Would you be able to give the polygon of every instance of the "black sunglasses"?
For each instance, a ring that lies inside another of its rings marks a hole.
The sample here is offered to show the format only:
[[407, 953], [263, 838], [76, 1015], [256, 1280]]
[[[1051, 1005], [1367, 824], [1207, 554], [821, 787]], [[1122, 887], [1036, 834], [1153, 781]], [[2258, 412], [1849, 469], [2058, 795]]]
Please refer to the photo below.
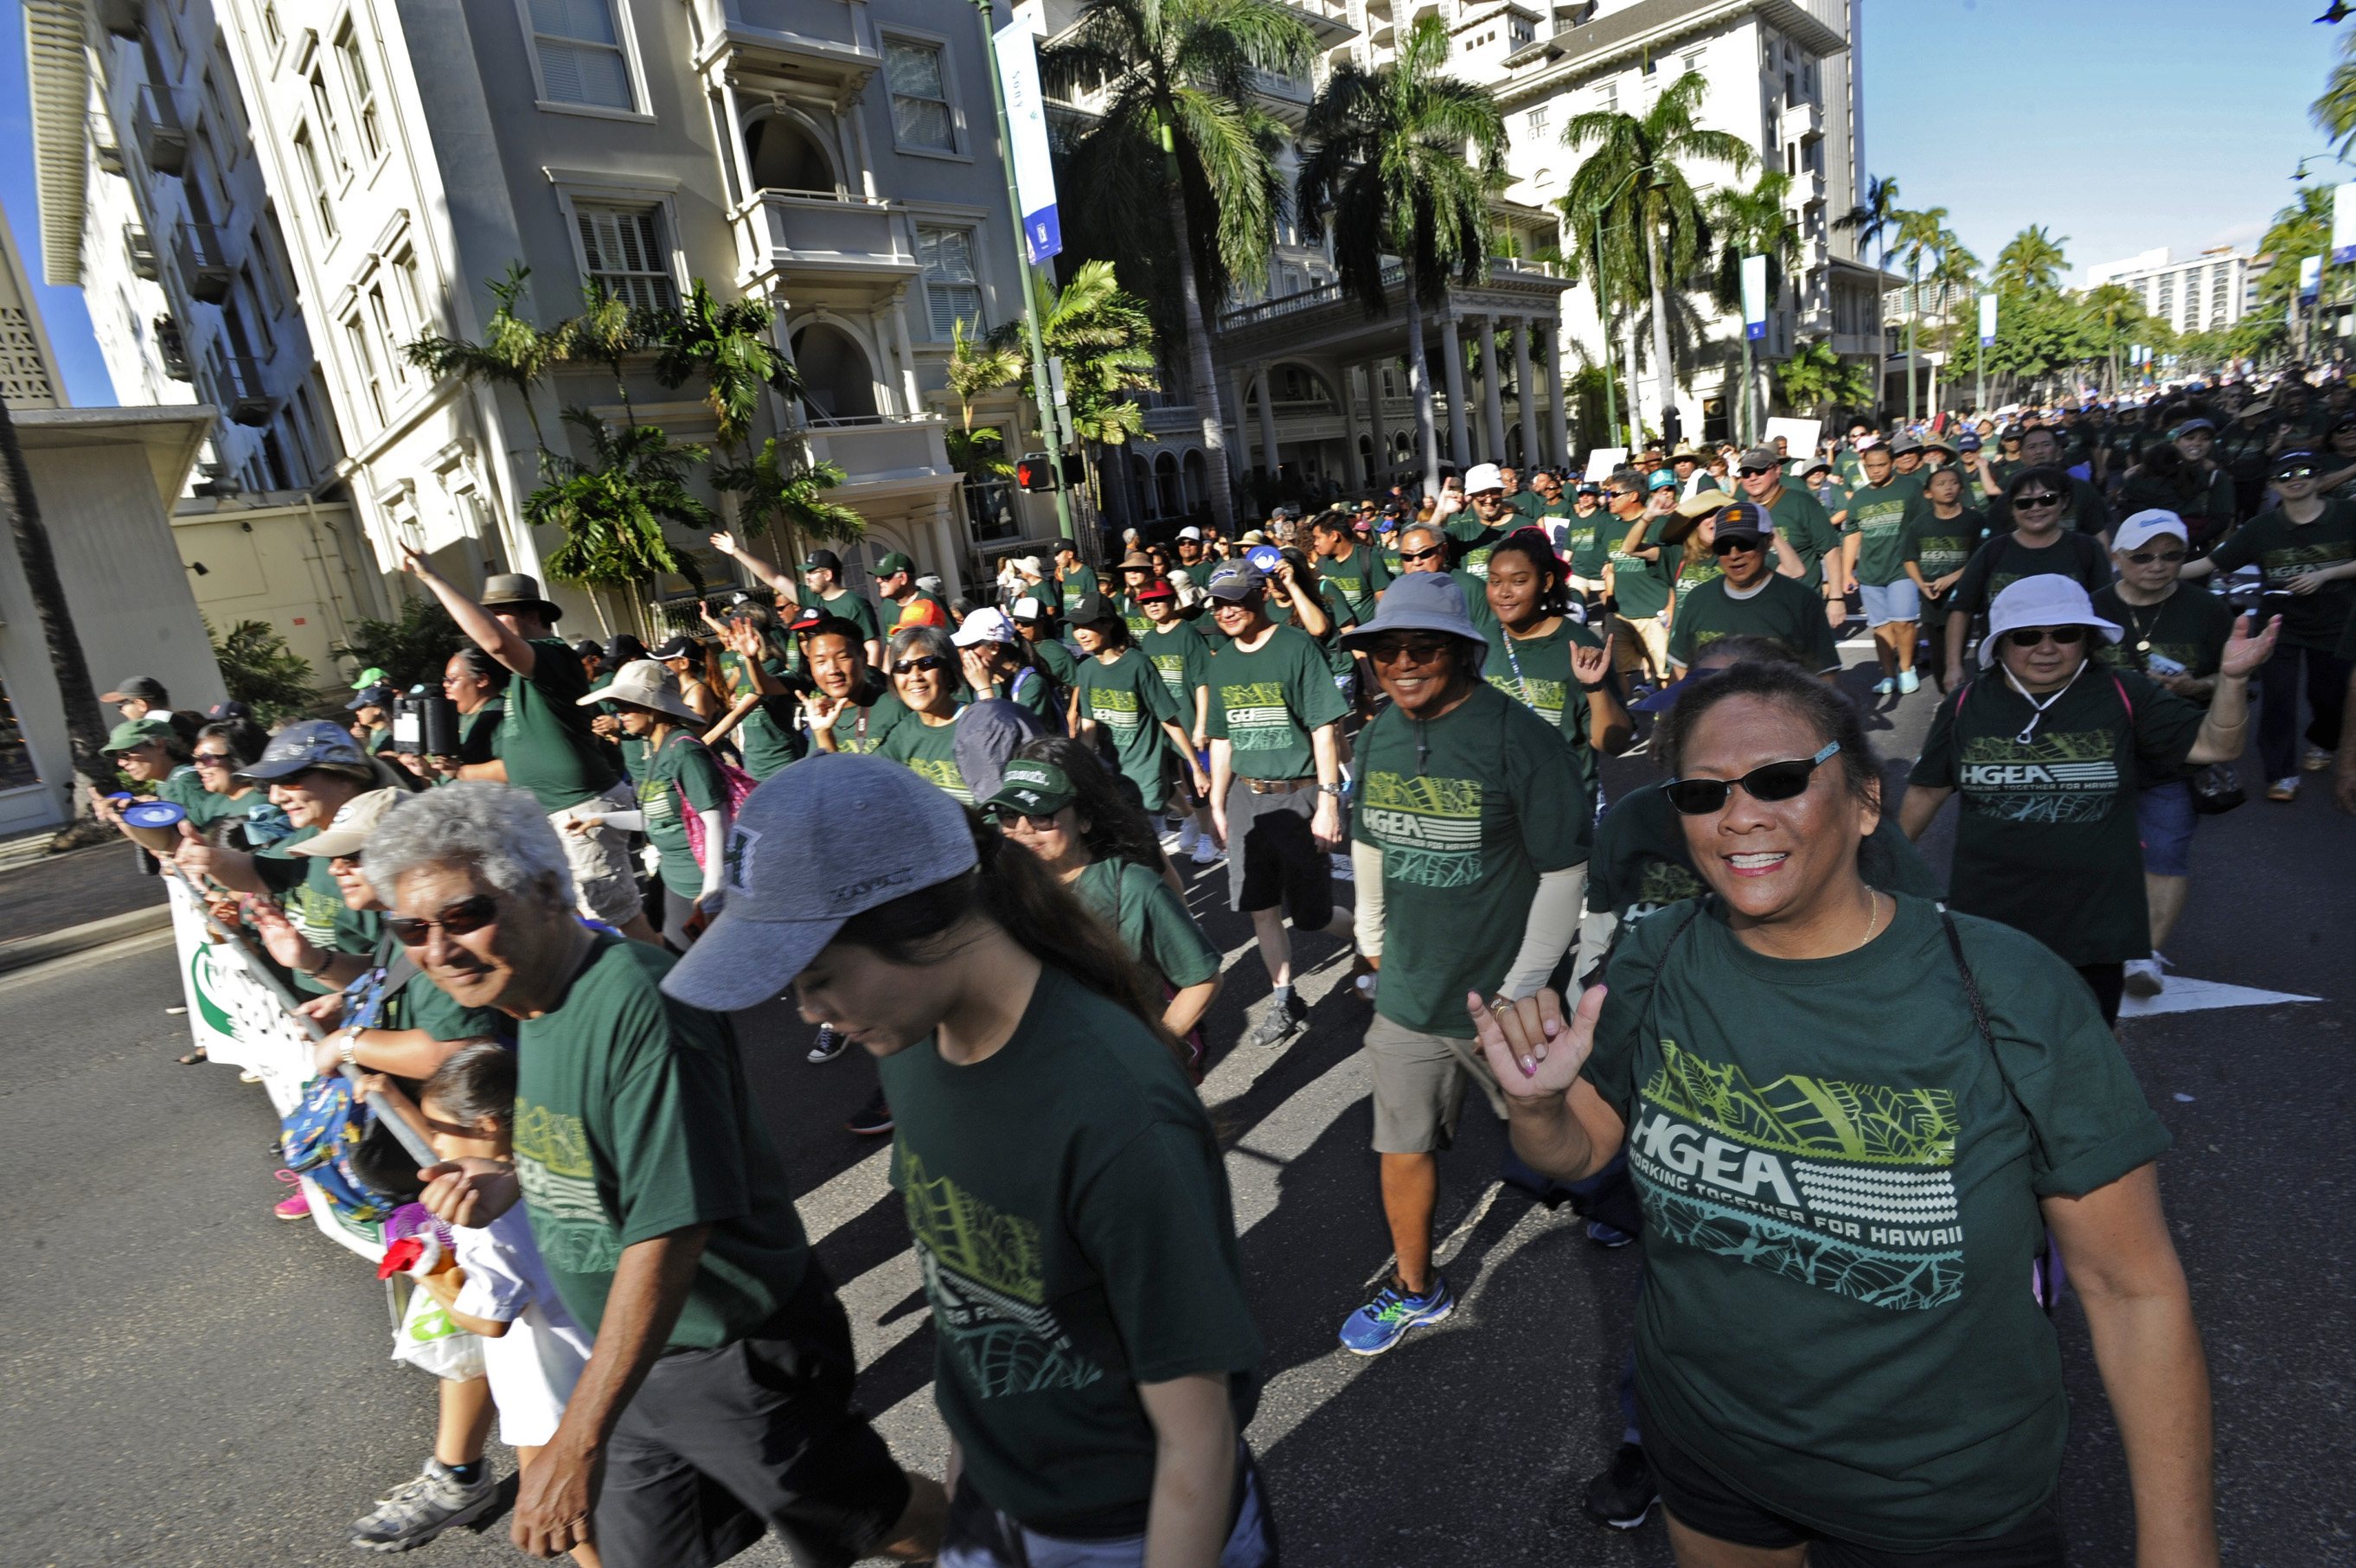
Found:
[[1676, 779], [1663, 784], [1663, 796], [1683, 815], [1707, 815], [1725, 808], [1736, 785], [1762, 802], [1778, 802], [1796, 798], [1806, 790], [1815, 769], [1839, 751], [1839, 742], [1830, 741], [1810, 757], [1767, 763], [1735, 779]]
[[1020, 812], [1005, 808], [994, 808], [991, 813], [1001, 830], [1010, 828], [1018, 821], [1026, 823], [1032, 831], [1042, 833], [1057, 830], [1058, 824], [1056, 813], [1039, 814]]
[[388, 916], [382, 923], [399, 943], [408, 947], [420, 947], [425, 944], [436, 926], [451, 936], [462, 936], [477, 930], [496, 920], [498, 899], [489, 894], [479, 894], [446, 907], [436, 918]]
[[942, 656], [935, 655], [926, 655], [909, 660], [901, 660], [892, 665], [891, 672], [895, 675], [903, 675], [915, 672], [938, 671], [948, 667], [950, 661]]
[[2272, 477], [2276, 481], [2311, 478], [2317, 476], [2315, 468], [2309, 466], [2298, 466], [2276, 470]]
[[229, 767], [234, 762], [233, 754], [227, 752], [194, 752], [191, 757], [192, 762], [198, 767], [215, 766]]
[[1714, 555], [1722, 555], [1734, 552], [1755, 553], [1762, 550], [1764, 542], [1759, 536], [1745, 533], [1727, 538], [1714, 538], [1710, 547]]
[[2147, 551], [2132, 553], [2126, 558], [2136, 564], [2147, 564], [2155, 562], [2179, 563], [2186, 559], [2187, 552], [2182, 550], [2170, 552], [2155, 552]]
[[1443, 637], [1384, 637], [1372, 639], [1365, 646], [1371, 659], [1379, 665], [1395, 662], [1404, 655], [1411, 657], [1417, 663], [1430, 663], [1445, 656], [1453, 639]]
[[2061, 506], [2063, 498], [2057, 494], [2047, 492], [2017, 496], [2012, 503], [2016, 510], [2026, 509], [2038, 509]]
[[2036, 648], [2049, 639], [2061, 647], [2076, 646], [2084, 640], [2086, 628], [2072, 625], [2043, 628], [2022, 628], [2010, 630], [2006, 635], [2011, 646], [2024, 650]]
[[1435, 557], [1442, 553], [1443, 546], [1434, 546], [1419, 551], [1400, 551], [1400, 558], [1403, 563], [1419, 562]]

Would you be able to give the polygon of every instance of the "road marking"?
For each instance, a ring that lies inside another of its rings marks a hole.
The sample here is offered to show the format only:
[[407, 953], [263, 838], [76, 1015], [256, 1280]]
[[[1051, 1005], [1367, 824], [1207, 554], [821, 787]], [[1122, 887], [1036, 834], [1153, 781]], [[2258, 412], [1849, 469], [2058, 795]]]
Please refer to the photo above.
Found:
[[812, 1245], [862, 1214], [890, 1195], [889, 1175], [892, 1148], [888, 1143], [795, 1201], [809, 1241]]
[[2156, 997], [2125, 996], [2119, 1013], [2123, 1018], [2229, 1008], [2318, 1002], [2322, 998], [2169, 975], [2162, 993]]

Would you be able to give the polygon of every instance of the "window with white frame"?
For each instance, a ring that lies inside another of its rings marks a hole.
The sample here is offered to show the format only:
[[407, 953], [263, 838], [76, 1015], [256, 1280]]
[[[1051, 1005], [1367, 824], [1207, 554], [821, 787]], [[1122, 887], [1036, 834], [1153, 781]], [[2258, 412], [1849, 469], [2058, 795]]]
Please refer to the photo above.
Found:
[[935, 42], [888, 37], [884, 41], [885, 72], [891, 101], [895, 141], [900, 146], [949, 152], [956, 150], [954, 116], [947, 91], [943, 48]]
[[386, 420], [386, 403], [376, 355], [359, 315], [356, 311], [344, 321], [345, 332], [354, 368], [361, 381], [366, 398], [376, 423], [380, 426]]
[[370, 315], [396, 382], [405, 383], [409, 378], [409, 371], [400, 347], [402, 340], [390, 313], [382, 286], [379, 284], [369, 290], [368, 303]]
[[1534, 137], [1545, 134], [1548, 127], [1548, 106], [1541, 104], [1527, 111], [1526, 117], [1526, 128], [1528, 134]]
[[582, 203], [575, 206], [586, 283], [634, 306], [649, 309], [668, 308], [677, 302], [677, 290], [659, 208], [647, 205], [617, 206]]
[[337, 38], [336, 48], [342, 64], [345, 83], [356, 114], [362, 150], [372, 164], [385, 151], [371, 75], [365, 60], [361, 41], [355, 27], [348, 21]]
[[332, 239], [337, 232], [332, 201], [310, 128], [306, 126], [297, 130], [293, 139], [297, 161], [323, 236]]
[[1617, 113], [1619, 106], [1619, 95], [1617, 82], [1605, 82], [1599, 89], [1600, 108], [1606, 113]]
[[315, 69], [308, 79], [315, 120], [321, 129], [325, 151], [338, 178], [348, 178], [352, 171], [323, 72]]
[[393, 259], [392, 269], [407, 319], [414, 329], [422, 335], [434, 329], [425, 308], [415, 252], [412, 249], [403, 251]]
[[970, 334], [980, 327], [981, 298], [974, 258], [972, 234], [969, 230], [918, 226], [918, 248], [929, 314], [931, 335], [937, 340], [951, 339], [954, 325], [961, 321]]
[[553, 102], [629, 111], [637, 107], [615, 0], [527, 0], [545, 99]]

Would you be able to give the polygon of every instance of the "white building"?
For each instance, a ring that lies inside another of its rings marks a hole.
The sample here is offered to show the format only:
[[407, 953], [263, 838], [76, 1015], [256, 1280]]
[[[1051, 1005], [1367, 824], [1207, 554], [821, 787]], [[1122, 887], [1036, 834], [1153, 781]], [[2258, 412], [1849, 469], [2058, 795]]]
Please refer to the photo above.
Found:
[[[570, 406], [625, 418], [623, 392], [605, 371], [566, 367], [525, 399], [514, 388], [432, 380], [407, 363], [401, 346], [430, 333], [480, 340], [497, 305], [488, 285], [518, 263], [530, 271], [522, 312], [543, 326], [577, 312], [586, 287], [649, 306], [675, 304], [699, 278], [722, 300], [759, 296], [778, 308], [773, 339], [798, 365], [809, 396], [792, 410], [772, 397], [753, 439], [806, 423], [813, 453], [850, 476], [834, 495], [869, 521], [856, 560], [903, 549], [957, 585], [990, 541], [969, 522], [943, 441], [949, 325], [1004, 320], [1022, 298], [976, 13], [935, 0], [91, 0], [89, 160], [102, 171], [117, 157], [145, 232], [181, 235], [149, 264], [115, 228], [128, 213], [106, 177], [91, 177], [79, 257], [53, 246], [50, 275], [83, 283], [94, 317], [122, 295], [101, 336], [119, 392], [192, 374], [255, 434], [216, 436], [244, 486], [346, 499], [380, 579], [413, 543], [463, 584], [509, 568], [539, 573], [558, 537], [522, 521], [522, 500], [541, 482], [541, 446], [586, 456], [560, 416]], [[695, 387], [669, 392], [636, 360], [624, 368], [629, 413], [686, 441], [710, 441], [713, 423]], [[630, 612], [552, 585], [582, 630]], [[734, 575], [701, 541], [672, 531], [713, 582]], [[144, 289], [162, 289], [179, 343], [138, 329], [166, 313]], [[693, 597], [683, 577], [658, 585], [674, 605]], [[80, 10], [75, 0], [28, 0], [54, 13]]]
[[2089, 290], [2115, 282], [2138, 295], [2147, 311], [2183, 333], [2227, 327], [2242, 319], [2250, 288], [2252, 256], [2228, 246], [2205, 249], [2196, 257], [2178, 262], [2168, 248], [2157, 248], [2125, 261], [2088, 266], [2085, 285]]

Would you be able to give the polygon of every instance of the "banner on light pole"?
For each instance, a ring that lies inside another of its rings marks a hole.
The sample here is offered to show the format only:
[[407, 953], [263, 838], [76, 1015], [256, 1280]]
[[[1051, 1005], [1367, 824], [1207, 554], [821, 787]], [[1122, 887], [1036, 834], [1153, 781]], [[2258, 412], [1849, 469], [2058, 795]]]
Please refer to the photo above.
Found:
[[1978, 296], [1978, 320], [1980, 341], [1982, 348], [1993, 347], [1997, 339], [1998, 296], [1991, 292]]
[[1762, 254], [1742, 256], [1740, 263], [1740, 285], [1746, 339], [1756, 341], [1765, 338], [1768, 306], [1767, 258]]
[[1022, 215], [1027, 259], [1034, 266], [1059, 253], [1062, 247], [1056, 197], [1033, 30], [1027, 20], [1021, 16], [991, 35], [1004, 102], [1012, 170]]
[[2356, 183], [2346, 183], [2334, 188], [2330, 259], [2331, 264], [2343, 264], [2356, 261]]
[[2298, 276], [2298, 295], [2301, 301], [2314, 301], [2318, 296], [2324, 257], [2318, 255], [2302, 258]]

